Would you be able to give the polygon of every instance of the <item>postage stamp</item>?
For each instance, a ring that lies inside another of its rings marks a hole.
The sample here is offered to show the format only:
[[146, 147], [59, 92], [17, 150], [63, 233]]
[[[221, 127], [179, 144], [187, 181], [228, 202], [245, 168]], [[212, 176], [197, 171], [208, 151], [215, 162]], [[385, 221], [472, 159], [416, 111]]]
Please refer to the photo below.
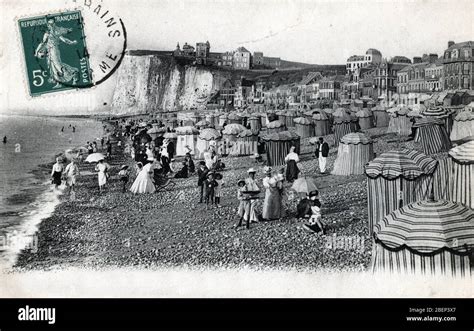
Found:
[[28, 86], [31, 96], [38, 96], [43, 94], [72, 89], [92, 84], [92, 75], [84, 30], [83, 18], [80, 11], [76, 10], [47, 15], [21, 19], [18, 21], [27, 73]]

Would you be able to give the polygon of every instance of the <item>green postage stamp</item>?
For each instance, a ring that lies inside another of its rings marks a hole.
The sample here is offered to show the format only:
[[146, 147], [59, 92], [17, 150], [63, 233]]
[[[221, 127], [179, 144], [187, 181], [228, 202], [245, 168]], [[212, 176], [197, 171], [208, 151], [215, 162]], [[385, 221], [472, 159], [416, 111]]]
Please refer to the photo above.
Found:
[[90, 87], [92, 83], [92, 71], [90, 70], [89, 55], [87, 50], [83, 19], [80, 11], [70, 11], [22, 19], [18, 21], [22, 43], [27, 74], [27, 82], [31, 96], [37, 96], [48, 93], [86, 87]]

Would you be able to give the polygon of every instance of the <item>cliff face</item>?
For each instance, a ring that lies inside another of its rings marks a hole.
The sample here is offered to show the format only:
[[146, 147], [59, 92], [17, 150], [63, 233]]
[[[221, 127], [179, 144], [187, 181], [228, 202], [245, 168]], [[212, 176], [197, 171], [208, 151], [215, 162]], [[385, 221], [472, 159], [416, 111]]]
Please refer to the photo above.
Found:
[[116, 114], [131, 114], [180, 110], [205, 105], [209, 98], [217, 91], [227, 78], [228, 74], [224, 71], [215, 71], [209, 68], [192, 66], [178, 63], [171, 57], [151, 55], [140, 56], [126, 55], [118, 71], [117, 82], [113, 97], [111, 113]]

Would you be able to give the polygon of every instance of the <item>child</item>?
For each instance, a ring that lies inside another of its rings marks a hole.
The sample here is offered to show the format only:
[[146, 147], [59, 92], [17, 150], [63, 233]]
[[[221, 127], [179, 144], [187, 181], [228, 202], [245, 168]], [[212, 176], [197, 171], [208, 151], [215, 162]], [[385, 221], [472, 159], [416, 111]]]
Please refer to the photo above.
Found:
[[218, 185], [215, 179], [214, 180], [214, 175], [213, 173], [209, 173], [207, 176], [207, 178], [204, 183], [206, 187], [206, 194], [205, 198], [206, 206], [209, 204], [210, 201], [211, 205], [214, 204], [215, 187]]
[[318, 194], [317, 191], [312, 191], [314, 192], [310, 192], [309, 197], [311, 201], [311, 213], [310, 217], [308, 221], [308, 225], [303, 226], [307, 229], [311, 230], [317, 233], [318, 232], [322, 232], [322, 234], [325, 234], [325, 230], [323, 225], [321, 221], [321, 204], [318, 198]]
[[122, 183], [122, 192], [125, 193], [126, 191], [126, 186], [128, 182], [129, 178], [128, 166], [127, 165], [123, 165], [120, 170], [118, 174], [119, 177]]
[[222, 174], [218, 173], [215, 175], [215, 179], [217, 183], [217, 185], [215, 188], [214, 194], [215, 196], [215, 202], [218, 207], [221, 207], [220, 202], [221, 193], [222, 187], [224, 184], [224, 182]]
[[[239, 180], [238, 183], [237, 199], [239, 200], [239, 204], [237, 214], [239, 218], [239, 222], [235, 226], [236, 228], [240, 226], [241, 226], [243, 220], [245, 215], [245, 205], [246, 201], [244, 199], [244, 193], [242, 193], [246, 190], [245, 185], [245, 181], [243, 180]], [[249, 227], [249, 221], [247, 221], [247, 227]]]

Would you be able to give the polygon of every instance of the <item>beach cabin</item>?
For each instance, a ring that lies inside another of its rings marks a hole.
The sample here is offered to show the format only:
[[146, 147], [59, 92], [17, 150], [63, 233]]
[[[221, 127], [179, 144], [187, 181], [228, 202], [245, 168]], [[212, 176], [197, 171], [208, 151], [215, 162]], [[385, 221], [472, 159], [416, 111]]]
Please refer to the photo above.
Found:
[[450, 140], [454, 142], [454, 141], [458, 141], [467, 137], [474, 136], [474, 114], [471, 110], [465, 109], [467, 110], [462, 111], [455, 116], [452, 129], [450, 136]]
[[374, 120], [373, 115], [371, 111], [367, 109], [361, 109], [354, 113], [357, 118], [358, 118], [358, 122], [361, 129], [364, 130], [369, 129], [374, 127]]
[[258, 133], [254, 131], [246, 129], [238, 134], [236, 139], [230, 151], [230, 155], [239, 156], [253, 155], [253, 154], [257, 153]]
[[334, 117], [333, 129], [335, 137], [335, 145], [338, 146], [340, 139], [346, 135], [353, 132], [357, 132], [359, 129], [358, 119], [357, 118], [346, 113], [341, 113]]
[[415, 138], [414, 141], [421, 144], [423, 152], [428, 155], [448, 151], [451, 147], [451, 142], [445, 128], [443, 120], [433, 117], [424, 117], [416, 120], [413, 126], [416, 130]]
[[198, 137], [195, 150], [195, 157], [199, 159], [204, 158], [204, 152], [208, 151], [210, 146], [214, 146], [216, 147], [222, 136], [220, 132], [213, 128], [206, 128], [201, 130]]
[[449, 155], [453, 161], [452, 166], [452, 186], [451, 199], [464, 204], [473, 209], [474, 209], [474, 141], [470, 141], [453, 148], [449, 151]]
[[332, 174], [335, 175], [357, 175], [364, 174], [364, 166], [374, 158], [373, 141], [361, 132], [357, 133], [350, 133], [341, 138], [336, 159], [334, 163]]
[[370, 162], [365, 167], [365, 172], [367, 179], [368, 219], [368, 224], [369, 234], [373, 233], [374, 225], [378, 224], [387, 214], [407, 204], [418, 201], [427, 199], [431, 193], [433, 174], [437, 166], [437, 161], [430, 157], [419, 151], [407, 149], [397, 149], [382, 154]]
[[199, 133], [198, 129], [192, 126], [185, 126], [181, 127], [177, 127], [175, 130], [177, 135], [176, 152], [176, 156], [183, 156], [189, 151], [192, 155], [195, 154], [195, 149]]
[[371, 267], [373, 272], [378, 272], [404, 274], [414, 274], [434, 276], [465, 277], [472, 277], [472, 263], [470, 256], [474, 247], [474, 211], [461, 203], [443, 200], [431, 199], [412, 203], [395, 210], [383, 218], [374, 228], [374, 243], [371, 258]]
[[262, 139], [265, 143], [266, 154], [267, 158], [267, 163], [269, 166], [284, 165], [285, 163], [285, 158], [290, 150], [291, 146], [295, 146], [295, 152], [299, 154], [300, 148], [300, 136], [294, 132], [290, 131], [282, 131], [280, 132], [274, 133], [262, 136]]
[[313, 121], [308, 119], [304, 117], [299, 117], [294, 119], [295, 126], [296, 128], [296, 132], [300, 137], [304, 139], [304, 138], [313, 137], [314, 135], [314, 125]]
[[265, 132], [268, 134], [276, 133], [284, 131], [288, 130], [287, 129], [285, 123], [278, 120], [276, 120], [268, 123], [266, 127], [267, 131]]
[[322, 111], [317, 111], [313, 112], [312, 119], [314, 126], [314, 135], [318, 137], [327, 135], [331, 133], [331, 124], [328, 116], [325, 111], [320, 110]]

